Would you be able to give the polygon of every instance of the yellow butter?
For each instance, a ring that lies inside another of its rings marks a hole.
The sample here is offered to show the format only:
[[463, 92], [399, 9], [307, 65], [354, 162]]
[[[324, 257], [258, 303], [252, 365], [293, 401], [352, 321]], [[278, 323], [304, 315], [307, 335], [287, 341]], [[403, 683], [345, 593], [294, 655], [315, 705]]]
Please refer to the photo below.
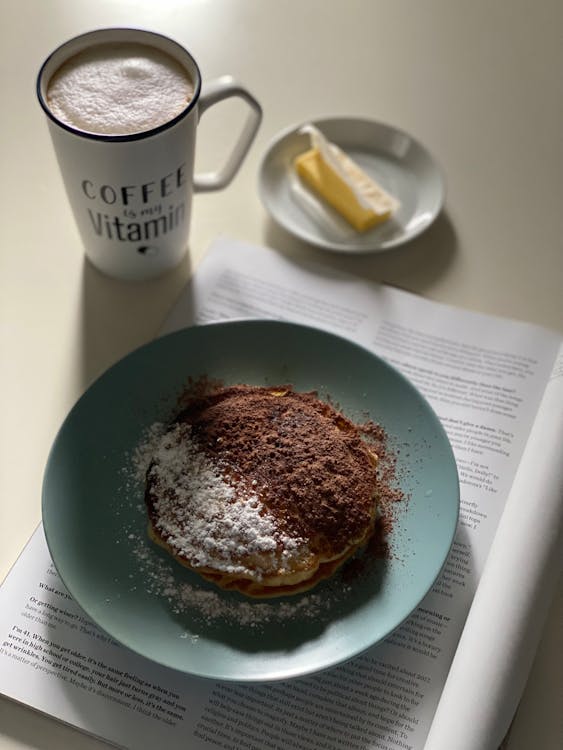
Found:
[[390, 195], [370, 177], [348, 156], [335, 145], [330, 143], [313, 126], [308, 126], [305, 131], [310, 133], [314, 144], [312, 148], [298, 156], [294, 162], [294, 166], [301, 179], [340, 214], [359, 232], [363, 232], [389, 219], [399, 206], [398, 201]]

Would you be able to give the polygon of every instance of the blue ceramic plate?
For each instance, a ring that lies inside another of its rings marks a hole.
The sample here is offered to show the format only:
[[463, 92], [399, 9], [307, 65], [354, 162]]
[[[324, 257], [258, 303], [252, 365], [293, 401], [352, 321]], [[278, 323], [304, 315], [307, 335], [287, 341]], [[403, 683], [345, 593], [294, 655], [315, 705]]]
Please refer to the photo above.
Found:
[[[386, 638], [417, 606], [434, 583], [447, 557], [457, 523], [459, 500], [458, 476], [452, 450], [442, 426], [425, 399], [401, 374], [370, 352], [340, 337], [312, 328], [276, 321], [239, 321], [193, 327], [162, 337], [130, 354], [101, 376], [78, 401], [61, 427], [50, 454], [43, 485], [43, 521], [50, 552], [61, 579], [86, 614], [115, 640], [153, 661], [193, 675], [225, 680], [256, 681], [283, 679], [315, 672], [341, 662]], [[204, 375], [229, 383], [273, 384], [292, 383], [297, 390], [314, 390], [334, 400], [349, 417], [363, 420], [367, 416], [384, 427], [398, 456], [397, 474], [408, 501], [397, 504], [397, 519], [390, 538], [393, 554], [390, 559], [377, 560], [345, 584], [340, 577], [320, 585], [312, 592], [279, 600], [249, 601], [237, 594], [218, 591], [179, 565], [147, 539], [142, 482], [132, 470], [135, 448], [142, 444], [151, 425], [168, 419], [187, 379]]]

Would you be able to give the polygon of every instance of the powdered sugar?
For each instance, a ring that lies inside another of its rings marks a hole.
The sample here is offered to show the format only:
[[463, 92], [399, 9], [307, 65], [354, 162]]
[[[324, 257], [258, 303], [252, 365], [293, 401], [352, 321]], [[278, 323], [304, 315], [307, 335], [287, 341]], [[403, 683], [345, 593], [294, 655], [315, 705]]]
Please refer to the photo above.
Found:
[[[324, 585], [322, 593], [306, 593], [290, 599], [277, 599], [273, 601], [242, 600], [239, 594], [217, 590], [202, 580], [196, 580], [195, 575], [184, 569], [155, 548], [144, 531], [145, 523], [137, 524], [135, 514], [131, 516], [132, 524], [125, 528], [125, 541], [130, 548], [139, 575], [135, 575], [136, 587], [140, 579], [145, 593], [166, 602], [171, 614], [185, 619], [190, 628], [190, 643], [197, 644], [197, 629], [213, 627], [216, 623], [225, 622], [245, 628], [256, 629], [271, 623], [281, 623], [299, 620], [319, 621], [333, 600], [339, 600], [351, 588], [341, 581], [330, 593]], [[198, 452], [195, 445], [182, 441], [190, 447], [181, 459], [178, 455], [178, 443], [174, 445], [174, 434], [178, 442], [181, 434], [173, 430], [167, 434], [167, 425], [156, 422], [147, 427], [123, 467], [124, 486], [129, 497], [138, 497], [144, 489], [146, 476], [152, 461], [157, 457], [160, 463], [158, 471], [165, 475], [173, 466], [177, 472], [182, 462], [188, 460], [188, 455]], [[247, 521], [257, 515], [263, 537], [268, 530], [279, 538], [279, 531], [272, 530], [272, 520], [260, 514], [261, 504], [256, 496], [250, 503], [253, 507], [246, 516]], [[295, 539], [283, 538], [283, 545], [286, 555], [299, 544]], [[137, 503], [135, 509], [140, 520], [146, 518], [145, 503]], [[211, 478], [212, 483], [218, 483], [217, 470], [215, 466], [215, 476]], [[200, 454], [197, 459], [203, 469], [204, 463]], [[233, 486], [224, 489], [228, 495]], [[168, 472], [168, 482], [173, 476]]]
[[171, 548], [187, 560], [193, 567], [206, 568], [260, 580], [265, 573], [282, 573], [291, 561], [292, 552], [302, 556], [304, 541], [291, 538], [281, 531], [275, 518], [268, 513], [256, 493], [243, 485], [242, 480], [230, 477], [200, 449], [192, 438], [190, 425], [176, 424], [161, 436], [154, 450], [148, 476], [150, 486], [156, 490], [154, 503], [155, 517], [153, 521], [158, 531]]
[[144, 483], [153, 456], [158, 447], [160, 441], [166, 430], [166, 426], [160, 422], [153, 422], [144, 432], [141, 439], [134, 449], [130, 461], [130, 465], [125, 468], [125, 475], [131, 475], [134, 480]]

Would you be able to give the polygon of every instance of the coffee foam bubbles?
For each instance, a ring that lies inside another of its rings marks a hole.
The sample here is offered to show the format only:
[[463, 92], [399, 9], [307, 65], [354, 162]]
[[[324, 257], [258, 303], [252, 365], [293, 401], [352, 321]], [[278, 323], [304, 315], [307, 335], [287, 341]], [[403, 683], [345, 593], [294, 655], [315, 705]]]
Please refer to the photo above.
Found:
[[65, 62], [53, 75], [47, 88], [47, 103], [53, 115], [66, 124], [86, 132], [109, 135], [123, 135], [147, 131], [167, 123], [183, 111], [194, 95], [194, 85], [186, 70], [169, 55], [151, 46], [135, 43], [105, 43], [82, 51]]

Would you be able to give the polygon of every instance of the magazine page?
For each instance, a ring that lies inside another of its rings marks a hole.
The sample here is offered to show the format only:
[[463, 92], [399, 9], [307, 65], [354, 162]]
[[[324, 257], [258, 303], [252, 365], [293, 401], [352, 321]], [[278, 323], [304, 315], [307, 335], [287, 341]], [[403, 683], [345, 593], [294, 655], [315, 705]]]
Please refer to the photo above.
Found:
[[15, 564], [0, 589], [0, 692], [9, 697], [107, 741], [127, 748], [186, 747], [183, 739], [195, 730], [191, 717], [200, 715], [209, 696], [197, 680], [186, 680], [176, 673], [159, 667], [131, 653], [112, 640], [89, 620], [67, 592], [51, 562], [41, 524]]
[[[519, 698], [523, 691], [561, 570], [563, 539], [563, 463], [560, 458], [563, 441], [563, 347], [550, 379], [510, 493], [451, 668], [426, 745], [427, 750], [467, 750], [499, 746], [512, 720]], [[459, 732], [460, 725], [466, 727], [461, 737]]]
[[120, 747], [141, 750], [162, 746], [173, 750], [218, 748], [271, 750], [365, 750], [365, 746], [386, 750], [422, 750], [451, 658], [434, 632], [447, 636], [449, 624], [429, 599], [395, 634], [393, 640], [374, 647], [362, 655], [331, 670], [293, 680], [259, 684], [209, 681], [186, 676], [159, 666], [133, 653], [111, 640], [88, 619], [66, 591], [54, 570], [40, 525], [0, 589], [0, 693]]
[[414, 614], [385, 641], [347, 663], [317, 675], [271, 684], [215, 683], [185, 676], [148, 662], [116, 644], [89, 622], [66, 592], [51, 563], [40, 527], [0, 589], [0, 692], [115, 744], [143, 750], [158, 742], [169, 748], [230, 748], [366, 748], [422, 750], [482, 571], [559, 348], [559, 336], [534, 327], [460, 311], [316, 266], [297, 265], [270, 250], [222, 239], [214, 244], [166, 322], [162, 333], [196, 322], [236, 317], [283, 318], [323, 327], [357, 341], [393, 362], [425, 393], [445, 425], [459, 465], [462, 490], [461, 519], [451, 555], [438, 581]]
[[[453, 747], [459, 725], [455, 707], [461, 705], [475, 732], [465, 734], [466, 748], [497, 747], [506, 733], [520, 698], [561, 568], [557, 543], [563, 523], [563, 490], [561, 462], [558, 458], [563, 430], [563, 362], [560, 336], [534, 327], [432, 303], [405, 292], [375, 285], [308, 263], [299, 266], [265, 249], [221, 239], [204, 262], [190, 294], [179, 300], [164, 328], [170, 331], [189, 320], [205, 321], [233, 317], [278, 317], [319, 326], [356, 340], [386, 358], [415, 383], [436, 409], [454, 447], [462, 485], [460, 529], [441, 581], [448, 591], [450, 569], [454, 564], [453, 581], [464, 565], [463, 590], [455, 592], [455, 607], [472, 599], [494, 536], [497, 540], [485, 573], [487, 595], [479, 596], [466, 629], [473, 635], [468, 648], [461, 648], [436, 725], [441, 733], [430, 736], [427, 749]], [[495, 534], [529, 431], [545, 381], [549, 382], [531, 439], [510, 495], [511, 501], [496, 538]], [[474, 658], [476, 645], [486, 632], [491, 649], [482, 662]], [[522, 547], [532, 559], [523, 572], [516, 561]], [[471, 682], [474, 702], [459, 700]], [[525, 503], [526, 518], [520, 508], [525, 497], [536, 497], [536, 504]], [[496, 633], [506, 633], [500, 649]], [[492, 630], [490, 625], [497, 613], [502, 616]], [[501, 603], [497, 591], [503, 591], [508, 599]], [[542, 481], [536, 480], [541, 466]]]
[[184, 295], [179, 299], [165, 322], [162, 334], [190, 324], [233, 318], [255, 317], [278, 318], [320, 327], [358, 342], [396, 366], [425, 395], [444, 425], [456, 457], [462, 487], [460, 528], [450, 561], [459, 557], [458, 575], [446, 570], [442, 582], [444, 593], [456, 591], [456, 608], [460, 598], [470, 602], [482, 570], [519, 463], [561, 343], [560, 335], [534, 326], [461, 310], [429, 301], [412, 294], [338, 273], [323, 265], [292, 261], [269, 249], [221, 238], [213, 244]]

